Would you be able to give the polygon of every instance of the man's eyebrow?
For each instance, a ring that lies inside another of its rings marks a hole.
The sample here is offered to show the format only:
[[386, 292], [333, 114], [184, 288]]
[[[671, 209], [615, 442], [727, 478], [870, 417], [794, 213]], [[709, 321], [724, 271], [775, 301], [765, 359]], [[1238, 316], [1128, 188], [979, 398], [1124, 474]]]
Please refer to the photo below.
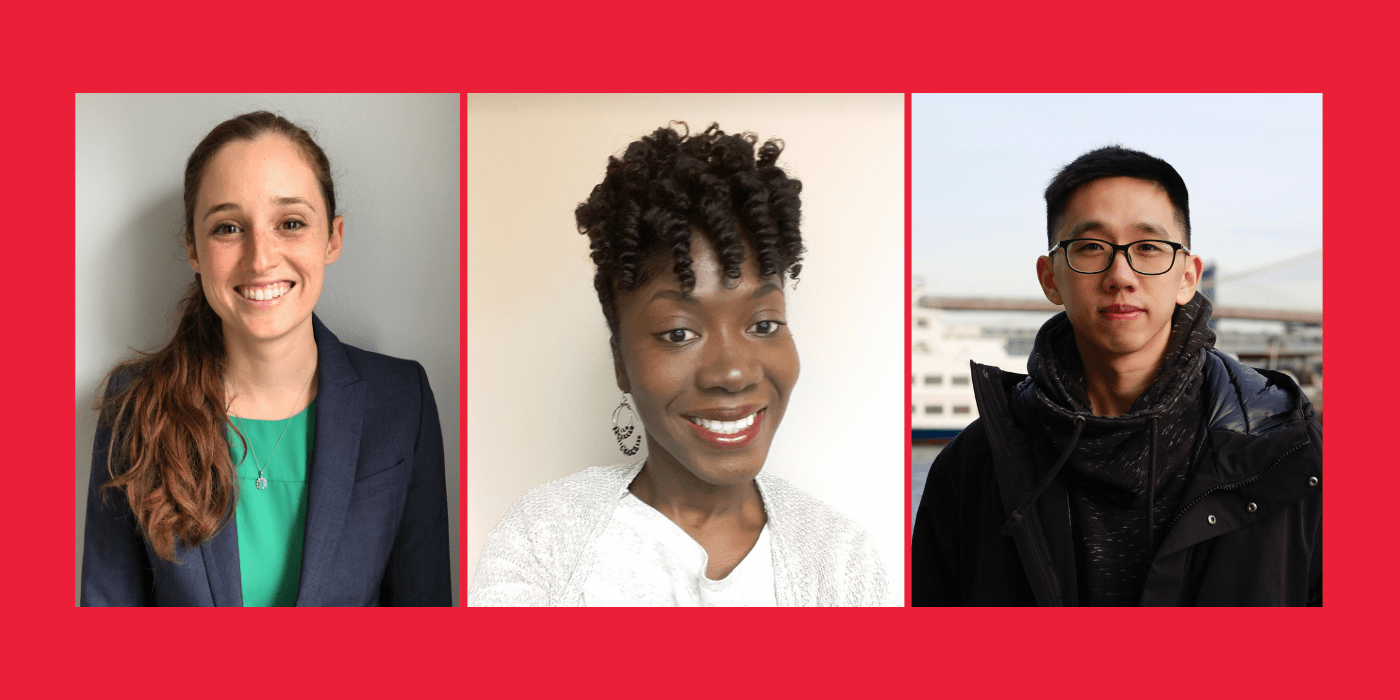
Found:
[[1157, 224], [1149, 222], [1140, 222], [1133, 225], [1133, 228], [1150, 233], [1154, 234], [1165, 240], [1170, 240], [1170, 236], [1167, 230], [1163, 227]]
[[1075, 226], [1064, 236], [1063, 240], [1067, 240], [1075, 238], [1085, 232], [1102, 230], [1105, 226], [1101, 221], [1091, 219], [1080, 223]]
[[[1067, 233], [1063, 240], [1073, 239], [1086, 232], [1100, 231], [1107, 227], [1100, 221], [1091, 219], [1078, 224]], [[1132, 224], [1130, 228], [1155, 235], [1164, 240], [1170, 240], [1170, 233], [1163, 227], [1154, 223], [1144, 221]]]

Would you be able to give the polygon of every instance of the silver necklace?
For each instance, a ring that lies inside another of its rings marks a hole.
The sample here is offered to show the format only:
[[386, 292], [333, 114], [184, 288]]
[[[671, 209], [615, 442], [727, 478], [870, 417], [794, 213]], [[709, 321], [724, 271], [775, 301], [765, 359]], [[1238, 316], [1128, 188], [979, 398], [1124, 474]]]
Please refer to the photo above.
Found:
[[266, 489], [267, 481], [264, 477], [264, 471], [270, 462], [295, 416], [286, 419], [282, 433], [268, 457], [267, 461], [260, 464], [251, 439], [241, 419], [235, 416], [246, 442], [249, 452], [252, 456], [258, 471], [258, 477], [255, 483], [257, 490]]

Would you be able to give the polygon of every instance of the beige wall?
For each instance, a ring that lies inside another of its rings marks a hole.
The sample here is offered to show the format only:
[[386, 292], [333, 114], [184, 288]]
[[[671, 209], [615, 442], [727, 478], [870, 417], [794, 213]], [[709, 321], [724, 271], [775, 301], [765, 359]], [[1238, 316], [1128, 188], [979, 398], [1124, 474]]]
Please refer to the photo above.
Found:
[[789, 321], [802, 361], [802, 373], [765, 468], [837, 508], [870, 530], [890, 571], [895, 594], [902, 599], [904, 535], [904, 112], [902, 95], [544, 95], [471, 95], [467, 97], [468, 393], [468, 492], [466, 573], [471, 580], [486, 535], [514, 500], [531, 488], [588, 467], [624, 462], [611, 433], [610, 415], [618, 401], [604, 320], [593, 289], [587, 238], [577, 233], [572, 211], [602, 178], [607, 157], [621, 153], [628, 143], [676, 119], [699, 131], [716, 120], [724, 130], [781, 138], [787, 146], [778, 164], [803, 182], [803, 234], [807, 252], [797, 288], [788, 290]]

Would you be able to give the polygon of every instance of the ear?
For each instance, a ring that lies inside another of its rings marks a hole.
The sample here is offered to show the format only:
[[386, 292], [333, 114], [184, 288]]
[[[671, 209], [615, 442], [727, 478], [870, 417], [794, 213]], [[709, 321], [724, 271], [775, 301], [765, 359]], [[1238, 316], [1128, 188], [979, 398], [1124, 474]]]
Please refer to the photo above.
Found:
[[1189, 302], [1195, 294], [1201, 277], [1203, 266], [1202, 258], [1195, 255], [1187, 255], [1186, 270], [1182, 277], [1176, 300], [1177, 305], [1183, 305]]
[[328, 241], [324, 264], [328, 265], [335, 262], [340, 257], [343, 241], [343, 216], [335, 216], [331, 224], [331, 229]]
[[185, 241], [188, 257], [188, 262], [193, 271], [197, 274], [200, 274], [200, 267], [195, 247], [192, 238], [187, 237]]
[[614, 335], [611, 342], [617, 388], [624, 393], [630, 393], [630, 380], [627, 374], [624, 361], [621, 356], [620, 349], [616, 336]]
[[1053, 263], [1049, 256], [1040, 256], [1036, 264], [1037, 276], [1043, 292], [1048, 301], [1056, 305], [1063, 305], [1063, 301], [1055, 279]]

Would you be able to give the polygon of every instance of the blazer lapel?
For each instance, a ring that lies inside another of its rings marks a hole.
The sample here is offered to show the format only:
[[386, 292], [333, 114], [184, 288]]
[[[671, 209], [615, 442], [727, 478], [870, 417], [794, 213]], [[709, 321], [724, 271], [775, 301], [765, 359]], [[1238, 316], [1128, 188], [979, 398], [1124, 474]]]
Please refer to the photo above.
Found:
[[309, 472], [309, 485], [301, 571], [297, 601], [298, 607], [323, 605], [328, 593], [335, 590], [337, 585], [332, 570], [354, 483], [360, 443], [366, 385], [362, 382], [339, 340], [313, 315], [314, 334], [318, 348], [318, 370], [320, 381], [317, 398], [316, 426]]
[[204, 542], [199, 548], [202, 556], [211, 591], [213, 605], [220, 607], [243, 607], [241, 585], [241, 565], [238, 545], [236, 516], [230, 515], [229, 521], [225, 525], [224, 529], [213, 538]]

